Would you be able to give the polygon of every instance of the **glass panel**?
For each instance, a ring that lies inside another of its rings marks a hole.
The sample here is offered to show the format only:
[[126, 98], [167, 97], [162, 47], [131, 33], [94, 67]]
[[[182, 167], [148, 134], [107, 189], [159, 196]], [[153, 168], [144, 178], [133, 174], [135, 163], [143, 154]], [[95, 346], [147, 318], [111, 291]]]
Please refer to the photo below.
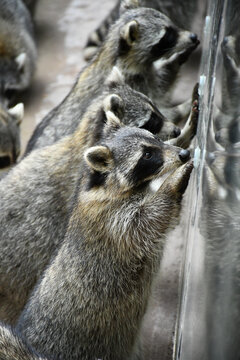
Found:
[[228, 360], [240, 358], [240, 193], [240, 124], [240, 30], [239, 26], [240, 12], [240, 2], [233, 0], [226, 1], [220, 0], [210, 1], [205, 23], [199, 92], [200, 98], [200, 119], [194, 159], [196, 171], [191, 183], [188, 211], [189, 222], [186, 234], [187, 243], [182, 286], [182, 298], [177, 329], [175, 353], [174, 359], [189, 360]]

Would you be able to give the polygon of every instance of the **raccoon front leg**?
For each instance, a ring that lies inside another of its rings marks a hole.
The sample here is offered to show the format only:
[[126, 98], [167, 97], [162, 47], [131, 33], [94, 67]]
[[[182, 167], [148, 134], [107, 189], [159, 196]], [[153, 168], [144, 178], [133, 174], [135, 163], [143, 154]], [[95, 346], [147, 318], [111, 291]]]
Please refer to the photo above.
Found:
[[191, 143], [191, 141], [196, 134], [198, 122], [199, 112], [199, 106], [198, 83], [197, 83], [194, 88], [192, 98], [192, 109], [189, 117], [188, 120], [181, 131], [181, 134], [176, 138], [169, 140], [168, 143], [172, 145], [181, 147], [185, 149], [189, 147]]
[[171, 106], [170, 96], [171, 91], [175, 82], [177, 78], [178, 73], [182, 64], [186, 62], [191, 54], [196, 48], [199, 44], [199, 40], [195, 34], [191, 34], [192, 45], [182, 51], [177, 53], [170, 57], [170, 59], [162, 61], [163, 60], [157, 61], [154, 65], [157, 75], [156, 77], [158, 82], [157, 87], [164, 90], [164, 92], [161, 96], [161, 109], [164, 115], [171, 121], [176, 124], [187, 118], [190, 112], [191, 108], [191, 102], [192, 101], [188, 100], [183, 103], [176, 106]]
[[[155, 216], [159, 218], [156, 231], [156, 238], [159, 234], [163, 235], [170, 229], [174, 228], [178, 224], [182, 197], [187, 187], [189, 181], [190, 175], [193, 169], [193, 165], [191, 161], [189, 161], [189, 151], [183, 149], [179, 154], [180, 157], [182, 152], [184, 158], [183, 162], [186, 162], [170, 174], [156, 192], [151, 196], [149, 196], [147, 201], [143, 204], [142, 211], [142, 216], [146, 217], [146, 221], [144, 223], [144, 228], [139, 228], [138, 231], [143, 232], [147, 236], [146, 228], [150, 227], [149, 228], [152, 233], [153, 229], [153, 221], [152, 221]], [[164, 216], [160, 215], [164, 214]]]

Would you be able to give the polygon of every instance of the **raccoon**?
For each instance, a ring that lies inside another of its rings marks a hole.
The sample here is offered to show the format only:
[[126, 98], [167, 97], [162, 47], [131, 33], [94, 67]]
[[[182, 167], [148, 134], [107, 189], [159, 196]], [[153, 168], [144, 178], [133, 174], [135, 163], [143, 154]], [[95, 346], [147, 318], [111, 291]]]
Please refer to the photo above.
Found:
[[[95, 99], [83, 117], [79, 126], [73, 134], [50, 146], [34, 151], [13, 168], [1, 182], [0, 191], [0, 221], [1, 225], [0, 240], [0, 320], [13, 324], [21, 311], [33, 287], [61, 242], [64, 235], [71, 210], [71, 200], [78, 174], [83, 152], [85, 148], [93, 145], [101, 139], [103, 126], [106, 120], [106, 114], [110, 112], [119, 117], [123, 123], [149, 129], [156, 132], [166, 131], [164, 119], [151, 102], [143, 95], [134, 91], [130, 87], [116, 83], [116, 74], [111, 76], [111, 80], [108, 91], [101, 95], [99, 99]], [[174, 132], [175, 128], [174, 124], [169, 124]], [[136, 118], [136, 110], [139, 114]]]
[[161, 12], [171, 19], [172, 22], [181, 28], [187, 29], [191, 29], [191, 25], [197, 10], [198, 0], [191, 1], [185, 0], [180, 2], [175, 0], [170, 1], [166, 0], [118, 0], [116, 4], [113, 8], [108, 15], [99, 26], [89, 37], [86, 44], [84, 51], [84, 57], [86, 61], [90, 60], [95, 56], [106, 37], [110, 27], [119, 17], [124, 8], [130, 8], [134, 7], [139, 4], [139, 6], [152, 8], [157, 10]]
[[5, 107], [4, 103], [0, 104], [0, 170], [16, 162], [17, 158], [20, 153], [20, 124], [22, 120], [24, 111], [24, 107], [22, 103], [20, 103], [13, 107], [9, 109]]
[[6, 97], [9, 101], [13, 100], [15, 93], [24, 90], [29, 86], [35, 69], [36, 59], [36, 47], [34, 38], [32, 21], [29, 12], [21, 0], [0, 0], [0, 83], [1, 95]]
[[[164, 75], [160, 76], [158, 70], [153, 64], [155, 60], [168, 58], [177, 53], [180, 54], [181, 59], [195, 49], [199, 42], [196, 35], [186, 31], [183, 31], [175, 27], [168, 18], [156, 10], [144, 8], [137, 8], [127, 11], [125, 11], [119, 20], [113, 25], [103, 46], [94, 60], [83, 69], [72, 89], [65, 99], [42, 120], [35, 130], [32, 137], [29, 142], [26, 152], [27, 153], [37, 148], [48, 145], [62, 137], [69, 134], [76, 127], [80, 120], [83, 113], [90, 103], [102, 90], [103, 85], [114, 65], [118, 67], [123, 74], [126, 83], [138, 91], [142, 92], [150, 98], [164, 115], [164, 111], [167, 99], [166, 90], [173, 85], [174, 77], [169, 75], [178, 71], [180, 59], [176, 56], [173, 60], [172, 66], [169, 65], [164, 71]], [[60, 129], [63, 122], [67, 125], [63, 132], [54, 129]], [[189, 112], [189, 105], [187, 108], [187, 115]]]
[[3, 360], [46, 360], [48, 359], [44, 358], [39, 355], [32, 349], [24, 341], [13, 329], [8, 326], [4, 325], [0, 323], [0, 359]]
[[62, 359], [80, 359], [84, 360], [101, 359], [132, 359], [136, 350], [139, 331], [151, 291], [152, 284], [162, 256], [167, 231], [175, 226], [179, 218], [182, 196], [186, 189], [193, 166], [190, 157], [189, 151], [167, 145], [146, 130], [122, 125], [117, 117], [111, 112], [106, 112], [107, 119], [103, 137], [99, 143], [85, 150], [79, 178], [73, 202], [73, 208], [64, 240], [61, 247], [40, 281], [20, 317], [16, 329], [36, 350], [50, 356]]

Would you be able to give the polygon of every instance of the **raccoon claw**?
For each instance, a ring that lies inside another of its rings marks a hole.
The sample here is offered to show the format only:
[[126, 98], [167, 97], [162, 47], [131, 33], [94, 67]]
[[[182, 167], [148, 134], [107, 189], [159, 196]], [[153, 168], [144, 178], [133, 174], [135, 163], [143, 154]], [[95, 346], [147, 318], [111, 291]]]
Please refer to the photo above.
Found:
[[197, 100], [198, 102], [199, 100], [199, 83], [197, 82], [194, 87], [193, 89], [192, 96], [192, 103], [195, 103], [193, 102]]

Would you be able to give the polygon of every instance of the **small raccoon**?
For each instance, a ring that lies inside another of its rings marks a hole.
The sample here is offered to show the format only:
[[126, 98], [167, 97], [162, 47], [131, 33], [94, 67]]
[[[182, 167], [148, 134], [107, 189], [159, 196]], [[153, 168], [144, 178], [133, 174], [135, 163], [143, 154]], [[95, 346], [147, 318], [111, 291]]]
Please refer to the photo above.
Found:
[[[76, 127], [80, 120], [82, 115], [93, 99], [102, 92], [102, 88], [114, 65], [117, 65], [124, 77], [126, 83], [136, 90], [142, 92], [154, 102], [161, 112], [168, 106], [167, 101], [167, 90], [172, 87], [182, 59], [195, 49], [199, 42], [196, 35], [189, 32], [180, 30], [174, 26], [168, 18], [156, 10], [144, 8], [137, 8], [127, 11], [125, 11], [119, 20], [112, 26], [107, 38], [95, 59], [81, 72], [75, 85], [65, 99], [43, 119], [36, 129], [27, 148], [27, 152], [40, 147], [48, 145], [66, 135], [70, 133]], [[154, 64], [155, 60], [162, 59], [166, 59], [177, 53], [170, 66], [168, 63], [167, 68], [161, 69], [160, 74]], [[60, 129], [63, 122], [67, 124], [68, 132], [57, 131], [54, 137], [48, 138], [48, 128]], [[189, 113], [189, 105], [187, 111], [184, 116]]]
[[110, 112], [106, 112], [107, 119], [102, 140], [96, 145], [85, 150], [73, 204], [73, 209], [64, 241], [56, 256], [46, 270], [42, 279], [36, 288], [19, 319], [16, 329], [36, 350], [48, 356], [54, 356], [63, 360], [74, 359], [90, 360], [95, 359], [116, 360], [131, 359], [137, 347], [138, 336], [140, 327], [150, 294], [153, 281], [163, 253], [166, 232], [178, 223], [182, 196], [186, 189], [193, 166], [190, 157], [189, 151], [167, 145], [146, 130], [132, 127], [122, 126], [118, 118]]
[[33, 27], [30, 15], [27, 9], [21, 0], [0, 0], [0, 85], [2, 96], [4, 96], [11, 101], [15, 93], [26, 89], [30, 83], [35, 69], [36, 57], [36, 49], [33, 31]]
[[186, 29], [190, 29], [197, 8], [198, 0], [188, 1], [190, 0], [184, 0], [180, 2], [176, 0], [122, 0], [118, 0], [115, 6], [108, 15], [103, 21], [97, 29], [90, 35], [84, 50], [84, 56], [85, 60], [89, 61], [95, 56], [106, 37], [110, 27], [119, 17], [124, 8], [124, 7], [129, 8], [135, 7], [138, 3], [139, 6], [152, 8], [157, 10], [168, 16], [170, 20], [179, 27]]
[[216, 141], [221, 145], [220, 149], [231, 147], [233, 144], [239, 141], [240, 125], [239, 126], [240, 108], [239, 104], [240, 86], [240, 51], [239, 44], [240, 36], [239, 34], [235, 36], [230, 35], [225, 37], [221, 45], [223, 61], [222, 80], [222, 85], [221, 83], [222, 90], [221, 109], [219, 109], [214, 120], [214, 128]]
[[[87, 111], [76, 131], [71, 135], [51, 146], [34, 151], [13, 168], [1, 182], [0, 191], [0, 221], [1, 225], [0, 240], [0, 319], [9, 323], [13, 323], [21, 311], [33, 287], [61, 242], [64, 235], [71, 210], [71, 200], [79, 171], [79, 165], [82, 160], [83, 151], [88, 147], [93, 145], [101, 139], [107, 113], [112, 113], [119, 117], [123, 123], [135, 125], [160, 132], [164, 131], [165, 126], [164, 119], [154, 106], [146, 97], [127, 86], [116, 83], [116, 75], [109, 84], [109, 90], [94, 101]], [[171, 131], [175, 131], [175, 125], [169, 124]], [[138, 114], [136, 118], [136, 108]]]
[[10, 109], [6, 109], [5, 104], [0, 104], [0, 170], [16, 162], [16, 160], [20, 153], [20, 128], [19, 126], [22, 120], [23, 116], [23, 110], [24, 108], [22, 102]]
[[39, 356], [34, 350], [29, 347], [26, 343], [14, 330], [7, 326], [0, 323], [0, 359], [3, 360], [48, 360], [44, 358]]

